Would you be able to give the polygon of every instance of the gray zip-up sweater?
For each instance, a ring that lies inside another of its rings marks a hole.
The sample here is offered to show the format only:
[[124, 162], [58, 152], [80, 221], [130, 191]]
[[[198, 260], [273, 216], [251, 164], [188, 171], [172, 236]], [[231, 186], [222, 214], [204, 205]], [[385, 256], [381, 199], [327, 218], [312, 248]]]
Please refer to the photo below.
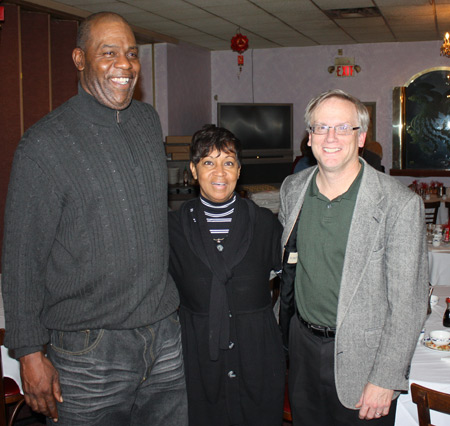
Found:
[[71, 331], [90, 329], [131, 329], [154, 323], [175, 311], [179, 301], [173, 280], [168, 274], [167, 183], [166, 164], [159, 119], [154, 109], [149, 105], [133, 101], [127, 109], [120, 111], [110, 109], [100, 104], [80, 87], [79, 94], [42, 119], [24, 134], [15, 155], [6, 204], [2, 267], [2, 285], [6, 322], [6, 346], [14, 349], [16, 358], [39, 350], [49, 341], [48, 329]]

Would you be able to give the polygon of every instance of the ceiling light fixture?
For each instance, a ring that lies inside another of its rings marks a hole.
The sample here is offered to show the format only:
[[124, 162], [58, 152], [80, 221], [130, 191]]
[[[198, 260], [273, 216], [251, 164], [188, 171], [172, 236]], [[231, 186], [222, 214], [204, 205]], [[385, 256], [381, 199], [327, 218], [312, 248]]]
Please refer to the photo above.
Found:
[[450, 58], [450, 39], [449, 41], [450, 36], [448, 32], [445, 35], [442, 46], [441, 45], [440, 51], [440, 55], [442, 56], [446, 56]]
[[376, 7], [364, 7], [362, 8], [352, 8], [332, 9], [323, 11], [329, 18], [334, 20], [337, 19], [367, 18], [380, 17], [382, 12]]

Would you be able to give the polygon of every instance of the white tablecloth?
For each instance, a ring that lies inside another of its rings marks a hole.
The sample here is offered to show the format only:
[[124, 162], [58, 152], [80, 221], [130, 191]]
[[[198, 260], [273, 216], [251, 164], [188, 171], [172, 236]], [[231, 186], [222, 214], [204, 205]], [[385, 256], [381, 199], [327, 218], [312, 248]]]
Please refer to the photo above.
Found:
[[445, 285], [450, 286], [450, 244], [442, 244], [438, 247], [434, 247], [428, 243], [429, 276], [429, 281], [433, 286], [438, 285]]
[[[22, 393], [23, 393], [21, 380], [20, 375], [20, 366], [19, 362], [10, 356], [7, 349], [2, 344], [1, 349], [2, 362], [3, 370], [3, 374], [5, 377], [9, 377], [16, 381]], [[5, 321], [2, 296], [0, 290], [0, 328], [5, 328]], [[1, 286], [1, 274], [0, 276], [0, 288]]]
[[[450, 393], [450, 362], [446, 362], [441, 358], [450, 357], [450, 353], [430, 349], [419, 343], [412, 360], [410, 376], [410, 383], [417, 383], [426, 387], [446, 393]], [[439, 302], [433, 309], [432, 313], [427, 320], [425, 324], [425, 337], [428, 337], [430, 331], [438, 329], [444, 329], [442, 322], [446, 304], [444, 299], [450, 296], [450, 286], [436, 286], [433, 293], [439, 297]], [[410, 393], [399, 396], [398, 400], [395, 426], [418, 426], [417, 410], [417, 406], [412, 402]], [[450, 425], [450, 415], [433, 411], [431, 411], [431, 419], [432, 423], [438, 426]]]
[[258, 206], [267, 208], [271, 210], [275, 214], [279, 214], [280, 202], [280, 198], [279, 189], [269, 190], [258, 192], [250, 192], [248, 197], [258, 205]]

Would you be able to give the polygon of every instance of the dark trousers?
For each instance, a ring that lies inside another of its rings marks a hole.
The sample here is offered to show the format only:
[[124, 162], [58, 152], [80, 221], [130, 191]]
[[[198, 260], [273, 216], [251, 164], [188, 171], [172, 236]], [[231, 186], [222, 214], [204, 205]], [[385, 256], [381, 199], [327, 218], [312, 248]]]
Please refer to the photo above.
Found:
[[354, 425], [377, 426], [394, 426], [397, 399], [392, 402], [388, 416], [368, 421], [359, 419], [359, 410], [354, 410], [344, 407], [338, 399], [334, 376], [334, 350], [335, 342], [334, 338], [326, 338], [314, 335], [295, 316], [291, 319], [289, 342], [289, 394], [294, 426], [341, 426]]
[[64, 402], [58, 405], [59, 422], [55, 423], [49, 418], [46, 424], [56, 426], [187, 426], [187, 399], [181, 345], [181, 332], [177, 314], [174, 314], [152, 325], [131, 330], [87, 330], [76, 332], [51, 331], [51, 344], [48, 349], [48, 356], [59, 373], [60, 381]]

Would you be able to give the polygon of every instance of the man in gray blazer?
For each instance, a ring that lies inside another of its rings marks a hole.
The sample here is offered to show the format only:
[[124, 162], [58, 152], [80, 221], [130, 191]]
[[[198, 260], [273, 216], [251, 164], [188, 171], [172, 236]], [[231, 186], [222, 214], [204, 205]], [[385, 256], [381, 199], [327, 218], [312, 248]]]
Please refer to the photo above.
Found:
[[375, 425], [394, 425], [396, 398], [399, 392], [408, 389], [410, 362], [426, 315], [428, 271], [423, 201], [409, 189], [393, 178], [375, 170], [358, 156], [358, 149], [363, 147], [369, 122], [368, 112], [360, 101], [340, 90], [333, 90], [322, 94], [311, 101], [306, 110], [305, 119], [309, 132], [309, 142], [318, 165], [288, 177], [282, 185], [280, 220], [284, 227], [282, 239], [286, 266], [282, 283], [280, 321], [286, 343], [289, 334], [289, 392], [294, 424], [320, 426], [365, 424], [368, 419]]

